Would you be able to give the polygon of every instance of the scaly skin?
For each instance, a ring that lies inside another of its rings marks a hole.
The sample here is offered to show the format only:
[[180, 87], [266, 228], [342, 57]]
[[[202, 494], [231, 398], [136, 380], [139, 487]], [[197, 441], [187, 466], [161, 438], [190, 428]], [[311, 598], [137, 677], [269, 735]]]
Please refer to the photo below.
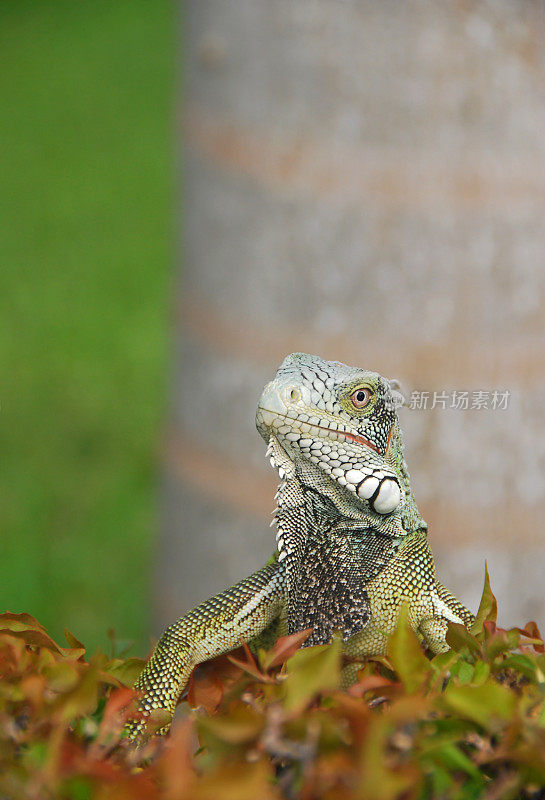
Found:
[[[268, 454], [280, 477], [276, 512], [277, 550], [272, 561], [249, 577], [197, 607], [165, 630], [135, 687], [143, 693], [141, 704], [144, 720], [130, 724], [129, 736], [139, 740], [145, 727], [145, 718], [155, 709], [163, 709], [171, 715], [195, 665], [233, 649], [246, 640], [251, 646], [285, 633], [314, 628], [306, 645], [327, 643], [336, 629], [342, 632], [345, 653], [355, 659], [386, 653], [389, 634], [394, 630], [402, 604], [408, 606], [409, 622], [423, 643], [434, 653], [447, 649], [445, 638], [448, 620], [470, 625], [475, 618], [436, 578], [433, 557], [427, 541], [427, 525], [421, 517], [412, 494], [403, 453], [403, 443], [390, 383], [377, 374], [302, 353], [286, 357], [273, 381], [266, 386], [258, 404], [256, 426], [268, 445]], [[354, 679], [359, 664], [353, 662], [344, 673], [345, 685]]]

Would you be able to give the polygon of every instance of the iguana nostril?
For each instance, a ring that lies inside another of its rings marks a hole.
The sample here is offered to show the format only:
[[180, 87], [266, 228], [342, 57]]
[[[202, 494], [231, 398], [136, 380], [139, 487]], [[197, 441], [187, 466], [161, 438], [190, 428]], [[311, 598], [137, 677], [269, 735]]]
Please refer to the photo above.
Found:
[[287, 396], [288, 394], [288, 400], [291, 402], [298, 402], [301, 398], [301, 394], [299, 390], [295, 387], [293, 387], [288, 391]]

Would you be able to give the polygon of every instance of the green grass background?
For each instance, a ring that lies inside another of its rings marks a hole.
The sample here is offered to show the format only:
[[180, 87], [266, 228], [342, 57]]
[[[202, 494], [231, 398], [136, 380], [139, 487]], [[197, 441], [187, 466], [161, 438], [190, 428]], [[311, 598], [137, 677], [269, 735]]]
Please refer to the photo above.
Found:
[[136, 640], [135, 652], [147, 649], [149, 624], [150, 563], [157, 520], [157, 464], [165, 394], [172, 276], [173, 84], [177, 22], [174, 6], [164, 0], [127, 0], [82, 2], [2, 0], [0, 7], [0, 162], [1, 166], [0, 263], [0, 608], [33, 613], [59, 638], [65, 626], [92, 647], [106, 645], [108, 628], [114, 627], [120, 638]]

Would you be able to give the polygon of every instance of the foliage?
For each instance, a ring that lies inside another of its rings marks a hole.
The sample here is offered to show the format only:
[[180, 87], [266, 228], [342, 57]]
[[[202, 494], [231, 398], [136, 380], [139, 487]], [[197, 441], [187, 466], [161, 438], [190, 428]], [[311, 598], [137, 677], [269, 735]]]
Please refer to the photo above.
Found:
[[66, 632], [68, 647], [58, 646], [31, 616], [8, 614], [0, 616], [0, 798], [73, 798], [77, 800], [132, 798], [176, 800], [277, 800], [293, 798], [339, 800], [422, 800], [426, 798], [502, 800], [545, 797], [545, 648], [534, 622], [521, 629], [504, 630], [497, 627], [495, 602], [486, 579], [480, 611], [471, 631], [452, 623], [447, 636], [452, 650], [428, 659], [403, 617], [391, 640], [388, 657], [369, 659], [358, 674], [358, 682], [345, 691], [338, 687], [343, 665], [340, 643], [298, 650], [308, 633], [281, 638], [271, 651], [252, 654], [247, 647], [197, 668], [169, 738], [154, 738], [135, 752], [122, 737], [123, 723], [134, 710], [134, 692], [129, 688], [143, 664], [139, 659], [96, 655], [86, 660], [83, 645]]

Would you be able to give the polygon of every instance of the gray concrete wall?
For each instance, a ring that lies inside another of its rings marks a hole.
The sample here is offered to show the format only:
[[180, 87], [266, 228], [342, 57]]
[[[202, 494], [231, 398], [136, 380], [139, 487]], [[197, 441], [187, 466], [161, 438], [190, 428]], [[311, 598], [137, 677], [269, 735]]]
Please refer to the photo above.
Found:
[[273, 548], [274, 533], [267, 527], [276, 483], [253, 423], [256, 399], [285, 353], [301, 350], [363, 366], [400, 379], [407, 391], [510, 390], [508, 410], [401, 410], [414, 491], [427, 521], [441, 579], [473, 608], [479, 600], [486, 557], [504, 624], [545, 619], [545, 377], [543, 367], [545, 320], [545, 12], [539, 2], [376, 2], [324, 0], [188, 0], [186, 33], [184, 271], [177, 308], [179, 323], [171, 424], [167, 439], [164, 520], [158, 566], [157, 628], [258, 566]]

